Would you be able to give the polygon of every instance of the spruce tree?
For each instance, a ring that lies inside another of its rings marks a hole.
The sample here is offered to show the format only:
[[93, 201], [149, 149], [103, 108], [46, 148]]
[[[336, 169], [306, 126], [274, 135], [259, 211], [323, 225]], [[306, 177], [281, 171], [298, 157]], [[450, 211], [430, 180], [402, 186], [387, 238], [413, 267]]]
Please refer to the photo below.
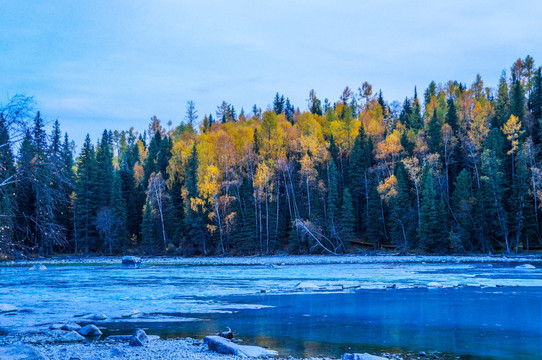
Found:
[[77, 239], [75, 245], [76, 252], [83, 251], [86, 253], [93, 249], [93, 242], [95, 235], [95, 227], [94, 227], [96, 215], [97, 201], [96, 197], [98, 184], [95, 152], [89, 136], [87, 133], [83, 147], [77, 161], [77, 172], [75, 190], [76, 194], [75, 213], [77, 232]]
[[435, 108], [433, 114], [428, 124], [428, 131], [427, 129], [428, 140], [427, 141], [430, 153], [435, 153], [440, 154], [441, 152], [442, 134], [442, 130], [441, 132], [442, 127], [439, 119], [437, 115], [437, 111]]
[[421, 188], [420, 223], [418, 231], [419, 237], [419, 246], [421, 250], [428, 253], [437, 251], [440, 239], [438, 237], [439, 229], [442, 225], [439, 217], [438, 200], [433, 172], [427, 164], [423, 170]]
[[346, 251], [349, 247], [349, 242], [356, 239], [354, 234], [356, 223], [353, 201], [352, 197], [348, 188], [345, 188], [343, 192], [342, 198], [341, 217], [341, 235], [342, 239], [345, 243]]

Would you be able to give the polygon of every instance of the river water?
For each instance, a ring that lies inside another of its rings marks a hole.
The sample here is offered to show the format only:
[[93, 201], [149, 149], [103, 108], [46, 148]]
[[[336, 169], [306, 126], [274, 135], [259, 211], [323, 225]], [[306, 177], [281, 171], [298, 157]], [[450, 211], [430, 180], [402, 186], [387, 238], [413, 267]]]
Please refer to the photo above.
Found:
[[[278, 350], [281, 355], [308, 356], [339, 356], [345, 352], [439, 351], [472, 359], [539, 359], [542, 353], [542, 271], [538, 269], [516, 269], [514, 264], [337, 264], [333, 265], [303, 265], [276, 267], [258, 266], [144, 266], [140, 269], [126, 269], [112, 265], [50, 266], [45, 271], [31, 271], [22, 267], [0, 267], [0, 303], [14, 304], [20, 312], [0, 315], [0, 327], [3, 332], [22, 332], [48, 328], [50, 323], [83, 322], [86, 314], [106, 314], [108, 319], [96, 324], [105, 329], [104, 335], [132, 333], [136, 328], [145, 328], [148, 333], [168, 337], [186, 336], [201, 337], [231, 327], [245, 343], [262, 345]], [[333, 290], [341, 286], [349, 289], [340, 291], [294, 291], [295, 283], [309, 281]], [[121, 315], [138, 309], [140, 315], [129, 319]]]

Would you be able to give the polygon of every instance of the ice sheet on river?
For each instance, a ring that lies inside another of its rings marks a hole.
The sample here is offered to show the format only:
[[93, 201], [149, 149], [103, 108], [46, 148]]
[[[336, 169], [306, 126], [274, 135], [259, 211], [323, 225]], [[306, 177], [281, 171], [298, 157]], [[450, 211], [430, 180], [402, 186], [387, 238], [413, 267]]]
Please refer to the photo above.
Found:
[[228, 301], [228, 296], [267, 293], [282, 293], [295, 291], [296, 284], [307, 281], [321, 289], [332, 291], [352, 291], [357, 288], [408, 287], [426, 287], [431, 283], [444, 287], [469, 286], [497, 287], [504, 286], [542, 286], [542, 267], [539, 259], [527, 259], [536, 268], [516, 269], [515, 266], [526, 262], [501, 261], [491, 262], [486, 258], [476, 264], [472, 260], [447, 262], [414, 260], [384, 261], [366, 257], [317, 257], [317, 264], [310, 264], [307, 256], [291, 261], [292, 257], [267, 257], [263, 264], [250, 265], [256, 259], [261, 262], [263, 258], [238, 258], [239, 265], [235, 265], [234, 258], [226, 258], [227, 264], [214, 265], [207, 260], [192, 259], [194, 266], [189, 266], [177, 258], [171, 263], [154, 260], [143, 263], [141, 269], [123, 269], [118, 258], [117, 263], [89, 262], [85, 264], [64, 263], [61, 267], [47, 261], [47, 271], [28, 271], [26, 266], [0, 267], [0, 303], [11, 304], [20, 310], [16, 313], [0, 314], [0, 327], [7, 329], [30, 328], [39, 324], [63, 323], [74, 322], [74, 316], [82, 313], [107, 315], [108, 321], [127, 322], [135, 320], [121, 316], [137, 308], [141, 313], [138, 318], [159, 321], [193, 321], [191, 315], [231, 311], [262, 306], [250, 304], [236, 304]]

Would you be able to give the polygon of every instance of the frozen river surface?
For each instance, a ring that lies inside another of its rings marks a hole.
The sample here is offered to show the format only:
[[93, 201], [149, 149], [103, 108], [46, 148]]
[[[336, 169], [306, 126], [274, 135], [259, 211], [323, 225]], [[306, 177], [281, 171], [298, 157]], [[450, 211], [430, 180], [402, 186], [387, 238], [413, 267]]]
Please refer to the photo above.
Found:
[[[430, 263], [399, 261], [365, 261], [314, 265], [276, 261], [265, 265], [205, 264], [192, 265], [188, 263], [144, 262], [140, 269], [124, 269], [117, 260], [103, 263], [50, 265], [44, 271], [29, 271], [28, 266], [0, 267], [0, 303], [15, 305], [20, 310], [15, 313], [0, 314], [0, 329], [5, 332], [24, 332], [48, 328], [51, 323], [84, 322], [87, 314], [105, 314], [108, 319], [97, 323], [105, 329], [105, 335], [131, 333], [135, 328], [142, 327], [162, 337], [187, 336], [200, 337], [230, 325], [245, 341], [275, 348], [283, 355], [311, 356], [322, 355], [338, 356], [346, 351], [392, 352], [396, 349], [415, 352], [436, 350], [464, 356], [471, 359], [538, 359], [542, 351], [542, 264], [533, 260], [534, 267], [515, 268], [522, 263], [498, 262], [462, 263]], [[295, 290], [295, 285], [301, 282], [324, 289], [319, 291]], [[137, 312], [136, 316], [126, 318], [122, 315]]]

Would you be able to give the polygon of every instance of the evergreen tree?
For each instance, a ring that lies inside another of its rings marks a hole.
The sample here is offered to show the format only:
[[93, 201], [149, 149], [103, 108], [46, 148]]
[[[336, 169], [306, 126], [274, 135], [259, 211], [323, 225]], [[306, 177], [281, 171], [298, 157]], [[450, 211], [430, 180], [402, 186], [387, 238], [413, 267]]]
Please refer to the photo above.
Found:
[[437, 110], [435, 109], [431, 118], [428, 124], [428, 131], [427, 129], [428, 140], [427, 141], [430, 153], [436, 153], [440, 154], [441, 152], [442, 134], [442, 130], [441, 132], [442, 127], [437, 115]]
[[109, 137], [109, 134], [105, 129], [97, 147], [96, 156], [96, 167], [99, 172], [99, 176], [97, 176], [97, 192], [96, 196], [97, 200], [97, 209], [104, 207], [108, 207], [111, 205], [111, 201], [113, 188], [113, 175], [114, 171], [113, 164], [113, 151], [111, 141]]
[[452, 205], [455, 218], [457, 221], [457, 229], [453, 232], [459, 236], [461, 247], [470, 251], [474, 251], [474, 245], [472, 241], [474, 237], [472, 218], [472, 208], [474, 199], [472, 193], [470, 176], [467, 170], [463, 169], [459, 174], [455, 182], [454, 189], [452, 196]]
[[349, 177], [350, 191], [354, 201], [356, 213], [356, 222], [357, 226], [356, 231], [359, 232], [366, 228], [368, 221], [368, 198], [370, 178], [369, 175], [369, 170], [372, 165], [372, 142], [366, 135], [362, 125], [354, 141], [350, 156], [350, 162]]
[[280, 96], [279, 98], [279, 93], [277, 92], [274, 99], [273, 104], [273, 111], [278, 115], [279, 115], [284, 112], [285, 108], [284, 109], [285, 103], [284, 96]]
[[433, 172], [427, 164], [423, 171], [421, 187], [420, 224], [418, 231], [419, 235], [420, 249], [425, 252], [433, 252], [442, 247], [442, 243], [446, 241], [440, 236], [441, 234], [440, 230], [442, 226], [442, 219], [438, 217], [440, 214], [435, 182]]
[[345, 188], [343, 192], [342, 198], [341, 217], [341, 231], [342, 239], [345, 243], [346, 250], [351, 240], [355, 240], [355, 237], [354, 233], [356, 224], [355, 214], [354, 210], [352, 197], [348, 188]]
[[459, 121], [458, 119], [456, 107], [453, 98], [449, 98], [447, 102], [447, 104], [446, 123], [450, 125], [455, 133], [457, 134], [459, 130]]
[[87, 253], [92, 249], [95, 232], [94, 226], [95, 222], [97, 202], [96, 196], [97, 190], [97, 173], [95, 152], [88, 134], [87, 135], [84, 144], [77, 162], [77, 172], [75, 190], [76, 194], [75, 213], [77, 231], [75, 245], [76, 252], [81, 250]]
[[510, 102], [508, 86], [506, 80], [504, 71], [499, 82], [497, 95], [494, 106], [495, 110], [494, 121], [492, 121], [493, 127], [500, 129], [505, 123], [508, 119], [510, 115]]
[[334, 227], [338, 216], [339, 212], [338, 213], [340, 203], [339, 199], [338, 180], [338, 173], [337, 168], [333, 159], [330, 162], [328, 170], [328, 187], [327, 210], [327, 221], [330, 226]]

